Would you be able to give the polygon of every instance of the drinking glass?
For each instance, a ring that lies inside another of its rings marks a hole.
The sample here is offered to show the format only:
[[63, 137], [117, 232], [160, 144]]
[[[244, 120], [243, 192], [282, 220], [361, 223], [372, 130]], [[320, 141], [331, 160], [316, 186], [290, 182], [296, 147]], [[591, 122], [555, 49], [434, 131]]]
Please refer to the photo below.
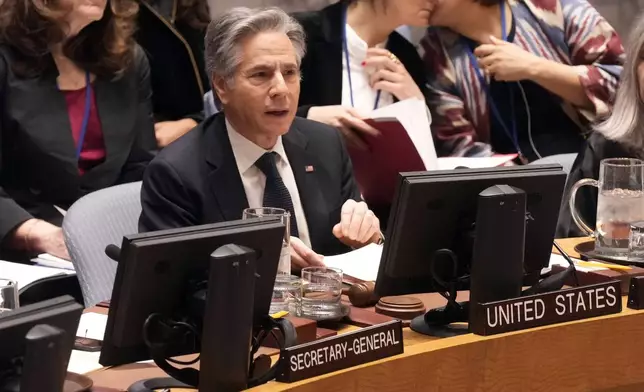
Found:
[[292, 291], [299, 288], [299, 286], [294, 286], [296, 283], [291, 274], [290, 239], [290, 213], [284, 209], [268, 207], [262, 207], [260, 208], [248, 208], [243, 211], [242, 219], [267, 218], [279, 218], [285, 227], [285, 233], [282, 245], [276, 278], [273, 290], [273, 295], [269, 312], [272, 314], [282, 311], [289, 311], [289, 304]]
[[5, 279], [0, 278], [0, 313], [16, 309], [19, 305], [19, 300], [17, 286], [17, 282], [11, 280]]
[[317, 319], [334, 318], [340, 316], [342, 312], [341, 303], [343, 273], [340, 269], [324, 267], [308, 267], [302, 269], [301, 296], [301, 314], [305, 317], [309, 316]]
[[[569, 202], [573, 220], [578, 227], [587, 234], [595, 237], [595, 251], [603, 255], [622, 257], [629, 253], [629, 241], [631, 234], [631, 224], [644, 220], [644, 161], [638, 159], [622, 158], [604, 159], [600, 164], [599, 180], [583, 179], [577, 182], [572, 188]], [[596, 227], [594, 231], [584, 222], [576, 208], [576, 193], [582, 186], [593, 186], [599, 189]]]
[[260, 208], [248, 208], [243, 211], [242, 219], [267, 218], [279, 218], [285, 226], [285, 232], [278, 268], [278, 276], [282, 275], [291, 276], [290, 241], [290, 213], [284, 209], [267, 207], [262, 207]]

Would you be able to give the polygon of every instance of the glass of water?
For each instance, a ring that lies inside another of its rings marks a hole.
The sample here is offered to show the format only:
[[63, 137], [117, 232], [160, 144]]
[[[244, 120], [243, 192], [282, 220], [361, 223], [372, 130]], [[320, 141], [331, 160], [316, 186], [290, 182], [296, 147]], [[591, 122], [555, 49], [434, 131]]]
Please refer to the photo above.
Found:
[[248, 208], [243, 211], [242, 219], [269, 218], [279, 218], [285, 227], [285, 233], [282, 245], [276, 278], [273, 291], [273, 298], [270, 308], [270, 315], [282, 311], [289, 311], [289, 299], [293, 290], [299, 289], [297, 283], [300, 280], [294, 280], [291, 274], [290, 235], [290, 213], [284, 209], [268, 207], [263, 207], [259, 208]]
[[285, 233], [282, 245], [282, 249], [280, 255], [280, 259], [278, 269], [278, 277], [281, 275], [285, 275], [290, 277], [291, 273], [290, 242], [290, 213], [284, 209], [267, 207], [263, 207], [259, 208], [248, 208], [243, 211], [242, 219], [267, 218], [279, 218], [285, 226]]
[[343, 274], [342, 270], [334, 268], [320, 267], [309, 267], [302, 269], [301, 292], [301, 314], [305, 317], [311, 317], [317, 319], [329, 319], [338, 317], [342, 315], [341, 301]]
[[[631, 224], [635, 222], [644, 221], [644, 161], [638, 159], [624, 158], [604, 159], [600, 165], [599, 180], [584, 179], [577, 182], [571, 190], [570, 207], [573, 219], [579, 228], [586, 233], [595, 237], [595, 251], [608, 256], [626, 256], [629, 252], [629, 244], [631, 233]], [[594, 232], [581, 218], [576, 208], [576, 193], [582, 186], [593, 186], [599, 189], [596, 226]]]
[[12, 280], [4, 279], [0, 278], [0, 313], [16, 309], [19, 305], [19, 299], [18, 295], [17, 282]]

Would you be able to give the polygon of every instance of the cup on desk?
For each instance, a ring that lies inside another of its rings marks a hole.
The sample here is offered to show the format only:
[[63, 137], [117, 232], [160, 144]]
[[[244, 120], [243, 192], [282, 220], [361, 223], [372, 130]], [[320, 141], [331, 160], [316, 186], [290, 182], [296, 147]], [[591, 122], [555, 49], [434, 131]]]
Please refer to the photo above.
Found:
[[[595, 237], [595, 252], [610, 256], [628, 256], [631, 233], [631, 223], [644, 221], [644, 161], [637, 159], [623, 158], [601, 160], [599, 180], [585, 179], [578, 181], [572, 188], [569, 202], [573, 220], [578, 227], [587, 234]], [[594, 231], [584, 222], [576, 208], [576, 193], [582, 186], [593, 186], [599, 189], [596, 226]]]
[[343, 273], [340, 269], [325, 267], [308, 267], [302, 269], [301, 294], [301, 315], [305, 317], [309, 316], [317, 319], [334, 318], [342, 313], [341, 302]]
[[0, 313], [12, 310], [17, 309], [19, 305], [19, 299], [18, 295], [17, 282], [12, 280], [4, 279], [0, 278]]
[[248, 208], [243, 211], [242, 219], [269, 218], [279, 218], [286, 228], [281, 250], [279, 262], [270, 310], [270, 315], [282, 311], [289, 311], [289, 306], [294, 290], [299, 290], [299, 279], [295, 279], [291, 274], [290, 235], [290, 213], [284, 209], [268, 207], [263, 207], [259, 208]]

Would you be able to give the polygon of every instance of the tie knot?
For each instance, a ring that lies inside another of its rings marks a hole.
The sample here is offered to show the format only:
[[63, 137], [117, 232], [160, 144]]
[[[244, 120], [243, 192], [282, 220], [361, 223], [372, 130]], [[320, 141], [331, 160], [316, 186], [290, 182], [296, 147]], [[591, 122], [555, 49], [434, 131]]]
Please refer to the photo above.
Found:
[[278, 172], [276, 164], [277, 152], [267, 152], [262, 155], [255, 163], [255, 164], [263, 173], [266, 177], [275, 177]]

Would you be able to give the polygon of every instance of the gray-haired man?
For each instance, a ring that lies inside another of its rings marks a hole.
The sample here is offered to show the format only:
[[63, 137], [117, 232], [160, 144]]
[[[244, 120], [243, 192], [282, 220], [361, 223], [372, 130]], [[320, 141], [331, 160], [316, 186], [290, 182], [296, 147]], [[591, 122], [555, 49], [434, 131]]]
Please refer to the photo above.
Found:
[[243, 209], [249, 207], [281, 207], [290, 211], [292, 218], [292, 263], [297, 268], [323, 263], [321, 254], [335, 254], [380, 240], [379, 221], [360, 199], [360, 194], [353, 176], [351, 164], [341, 137], [335, 129], [322, 124], [295, 117], [300, 89], [299, 65], [305, 49], [303, 30], [296, 21], [279, 9], [252, 10], [245, 8], [234, 8], [210, 23], [206, 39], [206, 61], [216, 94], [224, 111], [210, 118], [192, 131], [163, 150], [148, 167], [142, 187], [143, 211], [140, 220], [140, 230], [145, 231], [175, 228], [242, 218]]

